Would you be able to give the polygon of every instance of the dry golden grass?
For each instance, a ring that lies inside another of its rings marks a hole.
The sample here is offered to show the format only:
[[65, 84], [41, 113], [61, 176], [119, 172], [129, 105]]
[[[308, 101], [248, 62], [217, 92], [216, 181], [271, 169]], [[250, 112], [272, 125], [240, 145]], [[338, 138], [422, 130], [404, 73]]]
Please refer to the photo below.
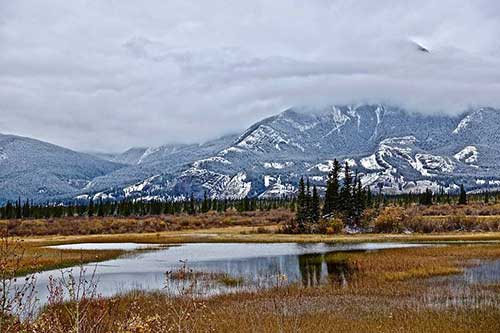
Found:
[[228, 211], [221, 213], [211, 211], [203, 214], [191, 215], [186, 214], [131, 218], [117, 217], [95, 217], [89, 218], [79, 217], [48, 219], [4, 220], [0, 220], [0, 231], [12, 236], [72, 235], [120, 234], [131, 233], [147, 233], [171, 231], [216, 228], [231, 226], [257, 226], [274, 225], [280, 223], [289, 223], [295, 214], [286, 209], [275, 209], [277, 210], [265, 211], [244, 212]]
[[396, 206], [391, 206], [385, 207], [372, 222], [374, 231], [384, 233], [399, 233], [403, 231], [408, 231], [420, 233], [453, 232], [460, 231], [471, 232], [469, 231], [482, 232], [496, 232], [500, 231], [500, 217], [495, 206], [486, 205], [480, 206], [476, 205], [470, 206], [451, 206], [447, 205], [426, 207], [422, 206], [413, 206], [405, 208]]
[[43, 270], [56, 269], [78, 265], [83, 263], [96, 262], [112, 259], [117, 257], [125, 253], [125, 251], [119, 250], [87, 250], [83, 251], [75, 250], [63, 250], [39, 247], [28, 246], [24, 246], [23, 256], [21, 262], [22, 267], [17, 272], [18, 275], [23, 275]]

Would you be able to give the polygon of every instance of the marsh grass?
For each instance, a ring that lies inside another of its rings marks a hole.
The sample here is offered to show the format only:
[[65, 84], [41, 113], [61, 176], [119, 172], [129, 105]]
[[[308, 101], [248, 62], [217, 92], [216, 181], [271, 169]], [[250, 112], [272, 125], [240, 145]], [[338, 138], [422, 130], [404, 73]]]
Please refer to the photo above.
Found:
[[33, 246], [26, 242], [23, 248], [23, 258], [19, 264], [19, 268], [16, 272], [17, 276], [22, 276], [44, 270], [60, 269], [69, 267], [76, 266], [82, 263], [89, 263], [107, 260], [115, 258], [126, 253], [126, 251], [118, 250], [61, 250], [43, 247]]
[[[171, 276], [172, 280], [185, 281], [176, 292], [134, 292], [103, 300], [101, 305], [104, 316], [100, 320], [100, 331], [129, 332], [322, 332], [498, 332], [500, 325], [500, 288], [498, 284], [475, 285], [455, 285], [452, 279], [439, 278], [443, 273], [457, 272], [469, 265], [477, 263], [471, 259], [496, 260], [500, 259], [500, 247], [489, 245], [451, 245], [446, 247], [397, 249], [369, 252], [357, 252], [327, 255], [322, 259], [333, 264], [346, 264], [355, 267], [355, 277], [345, 285], [330, 282], [305, 288], [299, 284], [288, 284], [285, 277], [274, 288], [252, 291], [248, 290], [210, 297], [199, 297], [192, 285], [207, 277], [201, 273], [190, 270], [187, 264]], [[57, 325], [68, 321], [64, 316], [55, 321], [46, 311], [35, 323], [33, 332], [43, 332], [36, 327], [48, 328], [54, 332], [62, 332], [66, 327]]]

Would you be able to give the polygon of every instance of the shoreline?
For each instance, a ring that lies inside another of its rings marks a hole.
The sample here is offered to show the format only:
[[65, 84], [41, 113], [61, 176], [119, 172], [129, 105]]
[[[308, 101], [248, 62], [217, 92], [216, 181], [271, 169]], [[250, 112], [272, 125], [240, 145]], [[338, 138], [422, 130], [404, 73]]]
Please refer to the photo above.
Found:
[[[150, 233], [143, 233], [90, 235], [17, 237], [13, 239], [21, 241], [25, 250], [26, 261], [19, 271], [24, 275], [51, 269], [60, 269], [92, 262], [100, 262], [117, 258], [125, 254], [130, 254], [140, 250], [125, 251], [119, 250], [72, 250], [48, 248], [47, 246], [68, 244], [89, 243], [123, 243], [121, 242], [160, 244], [205, 243], [356, 243], [369, 242], [373, 243], [392, 242], [430, 243], [460, 245], [470, 243], [488, 245], [500, 245], [500, 232], [476, 232], [421, 234], [356, 234], [352, 235], [340, 234], [335, 235], [303, 234], [298, 235], [273, 233], [278, 226], [266, 227], [267, 233], [257, 232], [256, 227], [245, 227], [237, 226], [232, 227]], [[33, 261], [38, 261], [34, 266]]]

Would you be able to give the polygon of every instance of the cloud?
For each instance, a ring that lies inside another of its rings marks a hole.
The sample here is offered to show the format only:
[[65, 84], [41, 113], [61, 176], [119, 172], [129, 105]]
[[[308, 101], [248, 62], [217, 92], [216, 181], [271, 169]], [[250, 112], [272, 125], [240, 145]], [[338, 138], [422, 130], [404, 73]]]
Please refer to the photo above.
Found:
[[[388, 1], [278, 0], [235, 1], [153, 0], [144, 2], [107, 0], [53, 0], [41, 3], [25, 0], [0, 2], [0, 131], [31, 136], [80, 150], [119, 151], [132, 146], [147, 146], [173, 142], [198, 142], [245, 128], [254, 122], [292, 105], [338, 103], [382, 102], [400, 105], [424, 113], [458, 113], [471, 106], [482, 105], [500, 106], [500, 46], [497, 41], [500, 30], [500, 4], [496, 1]], [[430, 51], [422, 53], [416, 45]]]

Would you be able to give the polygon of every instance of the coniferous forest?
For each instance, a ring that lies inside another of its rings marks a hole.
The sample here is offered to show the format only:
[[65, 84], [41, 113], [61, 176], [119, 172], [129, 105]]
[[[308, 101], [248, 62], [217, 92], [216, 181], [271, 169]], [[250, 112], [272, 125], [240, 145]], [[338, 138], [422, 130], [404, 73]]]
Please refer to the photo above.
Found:
[[387, 207], [410, 207], [416, 205], [424, 206], [457, 204], [465, 206], [468, 202], [495, 203], [499, 198], [499, 193], [489, 192], [467, 194], [463, 184], [458, 193], [448, 193], [443, 190], [435, 193], [428, 189], [422, 193], [412, 193], [396, 195], [387, 195], [380, 193], [373, 193], [369, 188], [362, 185], [361, 178], [357, 171], [353, 171], [348, 164], [342, 165], [335, 159], [333, 165], [328, 175], [326, 184], [311, 183], [305, 176], [300, 179], [296, 195], [292, 197], [272, 198], [214, 199], [205, 194], [201, 200], [189, 194], [186, 200], [125, 200], [121, 201], [103, 200], [78, 200], [74, 202], [38, 204], [34, 204], [28, 199], [19, 199], [15, 202], [9, 202], [0, 209], [0, 219], [8, 220], [21, 219], [44, 219], [74, 217], [96, 218], [101, 217], [145, 217], [182, 214], [189, 215], [196, 215], [212, 212], [222, 213], [227, 211], [240, 212], [267, 211], [278, 209], [286, 209], [294, 212], [295, 218], [284, 226], [283, 231], [287, 233], [337, 233], [347, 228], [353, 231], [366, 229], [370, 221], [374, 220]]

